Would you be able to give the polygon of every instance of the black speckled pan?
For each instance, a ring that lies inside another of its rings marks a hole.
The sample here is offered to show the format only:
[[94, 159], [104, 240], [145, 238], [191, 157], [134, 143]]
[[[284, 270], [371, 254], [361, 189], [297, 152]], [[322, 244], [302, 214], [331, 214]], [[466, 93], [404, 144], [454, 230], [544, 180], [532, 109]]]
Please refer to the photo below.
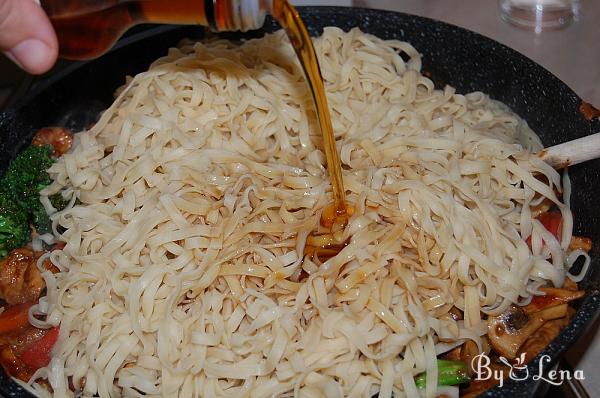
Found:
[[[600, 132], [600, 123], [587, 121], [578, 110], [581, 100], [570, 88], [543, 68], [517, 52], [485, 37], [460, 28], [428, 19], [399, 13], [374, 10], [327, 7], [307, 7], [299, 9], [313, 35], [319, 35], [323, 27], [334, 25], [346, 30], [356, 26], [366, 32], [388, 39], [409, 40], [423, 55], [423, 69], [440, 88], [447, 84], [455, 86], [460, 94], [480, 90], [507, 104], [528, 122], [548, 146], [594, 133]], [[124, 83], [124, 76], [145, 70], [151, 61], [165, 54], [168, 47], [176, 44], [182, 37], [202, 37], [204, 30], [194, 27], [167, 27], [140, 28], [119, 43], [114, 50], [97, 60], [86, 63], [75, 63], [38, 84], [28, 96], [0, 115], [0, 172], [4, 170], [8, 161], [27, 143], [35, 130], [46, 125], [64, 125], [77, 130], [92, 122], [97, 112], [108, 106], [115, 89]], [[594, 198], [600, 194], [600, 160], [573, 167], [570, 171], [573, 187], [572, 206], [574, 210], [576, 234], [591, 237], [594, 243], [591, 271], [581, 285], [589, 294], [579, 303], [574, 321], [543, 351], [552, 359], [542, 364], [545, 370], [555, 363], [593, 321], [600, 306], [599, 284], [600, 208]], [[526, 381], [506, 383], [503, 389], [498, 388], [488, 391], [484, 397], [521, 397], [544, 394], [544, 387], [530, 378]], [[0, 394], [9, 397], [24, 397], [29, 396], [0, 371]], [[537, 374], [540, 364], [540, 356], [530, 364], [530, 374]], [[265, 33], [277, 30], [278, 25], [269, 20], [264, 29]], [[239, 35], [229, 34], [224, 37], [239, 38]]]

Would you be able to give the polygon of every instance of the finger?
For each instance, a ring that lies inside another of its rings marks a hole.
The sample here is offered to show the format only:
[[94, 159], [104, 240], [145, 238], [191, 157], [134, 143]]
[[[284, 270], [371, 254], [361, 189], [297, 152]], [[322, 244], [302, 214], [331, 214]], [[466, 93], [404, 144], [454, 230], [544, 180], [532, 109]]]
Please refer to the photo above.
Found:
[[36, 74], [44, 73], [53, 66], [57, 58], [58, 46], [56, 35], [46, 15], [40, 6], [34, 0], [0, 0], [0, 49], [12, 60], [29, 73]]

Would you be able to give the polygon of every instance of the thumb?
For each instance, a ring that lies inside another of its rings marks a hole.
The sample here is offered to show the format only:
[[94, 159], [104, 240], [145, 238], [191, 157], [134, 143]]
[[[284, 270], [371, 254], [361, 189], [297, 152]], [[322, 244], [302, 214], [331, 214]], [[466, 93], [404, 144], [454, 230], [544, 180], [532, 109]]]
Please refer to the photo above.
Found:
[[45, 72], [53, 66], [57, 58], [58, 46], [56, 35], [45, 13], [35, 0], [0, 0], [0, 50], [4, 52], [6, 56], [26, 71], [33, 74], [40, 74]]

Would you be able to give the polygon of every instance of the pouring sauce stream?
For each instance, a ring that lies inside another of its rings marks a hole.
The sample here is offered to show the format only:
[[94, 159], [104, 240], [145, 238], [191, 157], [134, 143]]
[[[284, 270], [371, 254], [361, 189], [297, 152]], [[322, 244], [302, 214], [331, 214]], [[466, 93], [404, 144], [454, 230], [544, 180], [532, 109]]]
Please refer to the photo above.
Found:
[[336, 143], [322, 77], [317, 57], [309, 34], [300, 16], [293, 6], [286, 0], [273, 0], [273, 15], [284, 29], [299, 59], [310, 87], [316, 110], [318, 120], [323, 138], [324, 147], [327, 163], [327, 168], [331, 180], [334, 203], [324, 209], [321, 220], [322, 225], [331, 227], [334, 223], [345, 224], [351, 212], [345, 198], [345, 193], [342, 176], [342, 170], [340, 157], [336, 147]]

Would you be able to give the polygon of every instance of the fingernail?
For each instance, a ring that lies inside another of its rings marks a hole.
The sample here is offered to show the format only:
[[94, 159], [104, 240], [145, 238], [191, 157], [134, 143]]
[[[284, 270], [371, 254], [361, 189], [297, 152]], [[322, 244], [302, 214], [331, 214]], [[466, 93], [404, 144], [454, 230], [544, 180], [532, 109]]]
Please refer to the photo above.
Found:
[[23, 69], [23, 65], [9, 52], [7, 51], [3, 54], [15, 64], [22, 69]]
[[11, 60], [24, 69], [32, 73], [36, 73], [48, 64], [48, 59], [51, 54], [51, 50], [49, 46], [41, 40], [32, 38], [22, 41], [11, 49], [6, 54]]

